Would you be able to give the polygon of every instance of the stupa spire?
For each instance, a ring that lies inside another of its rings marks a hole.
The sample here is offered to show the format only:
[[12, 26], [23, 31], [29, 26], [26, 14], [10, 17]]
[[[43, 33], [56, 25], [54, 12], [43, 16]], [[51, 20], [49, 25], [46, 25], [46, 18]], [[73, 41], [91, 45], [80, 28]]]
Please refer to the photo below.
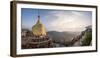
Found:
[[41, 23], [39, 14], [38, 16], [38, 20], [37, 23]]
[[37, 23], [41, 23], [40, 17], [39, 8], [38, 10], [38, 19]]

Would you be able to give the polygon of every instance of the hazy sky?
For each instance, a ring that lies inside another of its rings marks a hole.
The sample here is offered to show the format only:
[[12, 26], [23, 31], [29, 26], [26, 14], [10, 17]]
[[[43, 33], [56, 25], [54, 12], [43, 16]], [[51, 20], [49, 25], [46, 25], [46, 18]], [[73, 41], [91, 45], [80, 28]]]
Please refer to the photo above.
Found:
[[44, 24], [47, 31], [80, 31], [84, 30], [86, 26], [91, 25], [92, 25], [92, 12], [88, 11], [82, 11], [68, 10], [55, 10], [41, 9], [37, 10], [39, 9], [34, 9], [22, 8], [21, 10], [22, 12], [21, 13], [22, 17], [21, 15], [22, 21], [22, 28], [27, 28], [31, 30], [33, 25], [37, 22], [38, 10], [39, 12], [39, 14], [41, 18], [41, 22]]

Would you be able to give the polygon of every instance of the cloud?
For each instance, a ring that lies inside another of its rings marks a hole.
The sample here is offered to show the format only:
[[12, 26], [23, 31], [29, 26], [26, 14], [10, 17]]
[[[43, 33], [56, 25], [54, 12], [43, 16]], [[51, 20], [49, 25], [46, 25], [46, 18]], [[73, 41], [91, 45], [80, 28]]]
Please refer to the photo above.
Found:
[[[60, 31], [80, 31], [84, 30], [85, 27], [89, 25], [91, 25], [91, 20], [92, 22], [91, 18], [86, 17], [91, 14], [88, 14], [88, 12], [72, 11], [52, 11], [48, 13], [50, 14], [46, 16], [48, 20], [49, 19], [50, 19], [52, 20], [47, 23], [48, 26], [46, 26], [48, 30], [49, 31], [53, 30]], [[87, 12], [88, 15], [86, 15]]]

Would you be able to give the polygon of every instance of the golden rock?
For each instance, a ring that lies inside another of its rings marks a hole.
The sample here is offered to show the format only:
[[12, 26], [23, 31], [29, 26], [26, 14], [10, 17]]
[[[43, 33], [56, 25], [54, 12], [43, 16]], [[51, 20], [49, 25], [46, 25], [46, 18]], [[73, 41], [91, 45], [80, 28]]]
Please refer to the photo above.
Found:
[[45, 36], [46, 34], [46, 30], [44, 26], [40, 20], [40, 16], [38, 16], [38, 20], [36, 24], [32, 27], [32, 31], [34, 36]]

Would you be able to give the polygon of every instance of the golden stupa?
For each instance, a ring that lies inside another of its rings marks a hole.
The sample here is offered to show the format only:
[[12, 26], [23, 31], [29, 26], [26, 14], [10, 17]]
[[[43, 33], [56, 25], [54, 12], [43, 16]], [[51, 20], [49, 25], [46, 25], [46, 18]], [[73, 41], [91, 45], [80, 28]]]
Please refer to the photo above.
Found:
[[44, 26], [40, 20], [40, 16], [38, 16], [38, 20], [36, 24], [32, 27], [32, 31], [34, 36], [45, 36], [46, 34], [46, 30]]

